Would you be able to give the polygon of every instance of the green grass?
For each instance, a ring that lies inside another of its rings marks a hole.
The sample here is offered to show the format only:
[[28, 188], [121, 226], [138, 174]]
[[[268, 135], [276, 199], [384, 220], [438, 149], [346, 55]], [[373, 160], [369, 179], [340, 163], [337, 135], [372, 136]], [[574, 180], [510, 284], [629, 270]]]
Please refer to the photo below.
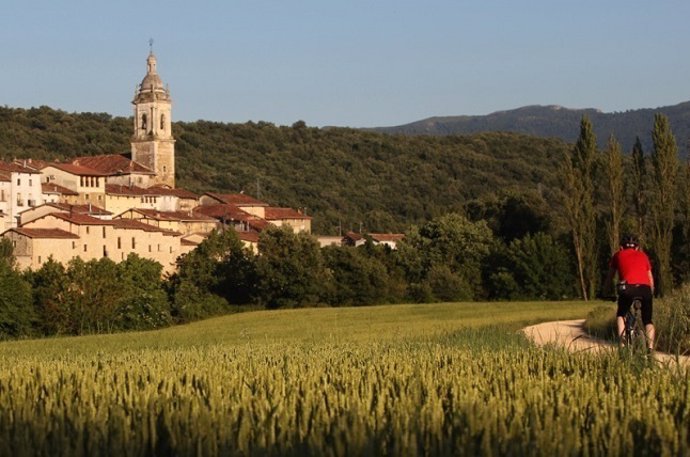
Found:
[[125, 350], [188, 348], [222, 344], [237, 345], [293, 344], [391, 342], [415, 338], [433, 338], [463, 328], [502, 324], [517, 329], [527, 325], [543, 321], [584, 317], [592, 308], [592, 304], [583, 301], [549, 302], [527, 302], [455, 303], [391, 305], [368, 307], [328, 308], [313, 308], [239, 313], [155, 331], [18, 341], [0, 343], [0, 354], [30, 355], [35, 354], [78, 355], [92, 353], [114, 353]]

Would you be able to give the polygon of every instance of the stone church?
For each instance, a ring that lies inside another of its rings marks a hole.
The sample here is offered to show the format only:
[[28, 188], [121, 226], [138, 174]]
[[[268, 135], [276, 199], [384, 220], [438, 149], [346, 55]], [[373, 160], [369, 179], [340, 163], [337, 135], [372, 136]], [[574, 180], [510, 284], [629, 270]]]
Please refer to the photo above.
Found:
[[77, 256], [86, 261], [107, 257], [118, 263], [133, 254], [160, 262], [166, 271], [172, 271], [179, 256], [195, 248], [211, 231], [222, 227], [234, 230], [249, 249], [255, 249], [259, 232], [269, 226], [290, 226], [296, 231], [311, 233], [311, 218], [294, 209], [273, 207], [244, 194], [207, 193], [200, 195], [175, 186], [175, 141], [172, 130], [172, 99], [158, 72], [156, 56], [150, 51], [146, 61], [146, 73], [136, 90], [132, 102], [134, 110], [130, 153], [79, 157], [67, 162], [50, 162], [27, 159], [10, 163], [0, 162], [0, 225], [5, 229], [0, 236], [11, 240], [19, 267], [37, 269], [50, 258], [65, 264]]

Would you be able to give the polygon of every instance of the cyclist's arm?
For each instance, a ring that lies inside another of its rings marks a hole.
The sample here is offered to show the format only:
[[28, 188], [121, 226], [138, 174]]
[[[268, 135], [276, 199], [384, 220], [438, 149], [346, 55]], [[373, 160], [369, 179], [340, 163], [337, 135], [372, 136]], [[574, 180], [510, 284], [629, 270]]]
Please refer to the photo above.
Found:
[[609, 269], [602, 288], [602, 294], [605, 296], [609, 295], [613, 293], [613, 285], [612, 281], [617, 271], [617, 269], [613, 267], [609, 267]]
[[651, 270], [648, 270], [648, 275], [650, 283], [650, 285], [652, 293], [653, 295], [655, 287], [654, 286], [654, 280], [653, 275]]

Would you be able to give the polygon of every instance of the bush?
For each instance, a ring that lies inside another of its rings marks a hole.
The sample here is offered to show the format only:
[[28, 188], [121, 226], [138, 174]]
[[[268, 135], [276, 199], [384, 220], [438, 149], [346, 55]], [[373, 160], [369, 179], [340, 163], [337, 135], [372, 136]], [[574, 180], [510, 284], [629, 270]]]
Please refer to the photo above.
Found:
[[615, 307], [609, 306], [599, 306], [590, 311], [586, 318], [584, 326], [586, 332], [591, 335], [596, 337], [614, 341], [618, 340], [616, 336], [617, 331], [616, 324]]
[[686, 283], [662, 299], [655, 301], [655, 311], [654, 320], [656, 328], [657, 338], [656, 344], [658, 349], [675, 354], [680, 353], [686, 353], [690, 352], [690, 283]]

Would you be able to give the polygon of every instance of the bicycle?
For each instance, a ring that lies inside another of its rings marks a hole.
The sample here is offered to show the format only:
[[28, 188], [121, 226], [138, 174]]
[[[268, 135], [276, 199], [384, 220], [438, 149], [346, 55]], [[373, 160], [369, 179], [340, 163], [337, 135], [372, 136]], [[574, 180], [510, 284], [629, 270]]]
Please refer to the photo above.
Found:
[[624, 317], [624, 329], [622, 337], [622, 341], [624, 346], [629, 348], [634, 351], [647, 351], [647, 338], [641, 315], [642, 300], [641, 297], [634, 297], [631, 305]]

